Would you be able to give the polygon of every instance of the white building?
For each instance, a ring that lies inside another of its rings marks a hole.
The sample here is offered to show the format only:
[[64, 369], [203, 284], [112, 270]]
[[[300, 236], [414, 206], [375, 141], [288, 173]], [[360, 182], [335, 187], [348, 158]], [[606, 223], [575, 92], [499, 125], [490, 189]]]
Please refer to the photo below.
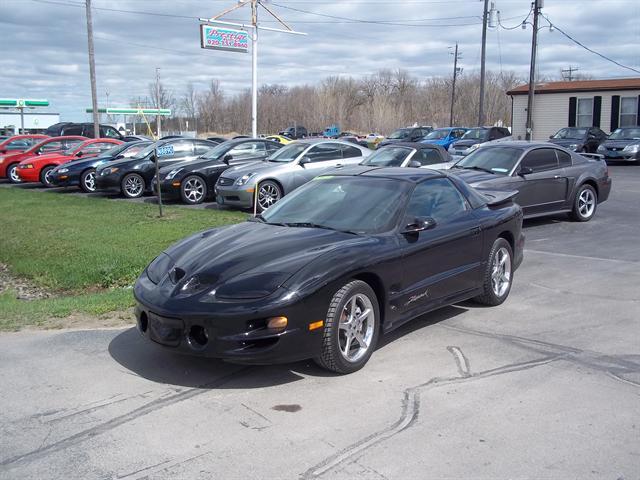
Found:
[[[42, 133], [50, 126], [60, 121], [60, 117], [59, 113], [49, 113], [24, 111], [24, 125], [25, 133]], [[20, 112], [16, 111], [0, 110], [0, 133], [7, 134], [12, 134], [17, 133], [21, 127], [21, 121]]]
[[[575, 126], [596, 126], [609, 133], [621, 126], [633, 126], [640, 125], [640, 78], [629, 78], [625, 79], [591, 80], [552, 82], [536, 84], [533, 106], [533, 140], [546, 140], [561, 128]], [[525, 139], [526, 131], [528, 85], [521, 85], [506, 93], [512, 98], [512, 134], [514, 138]]]

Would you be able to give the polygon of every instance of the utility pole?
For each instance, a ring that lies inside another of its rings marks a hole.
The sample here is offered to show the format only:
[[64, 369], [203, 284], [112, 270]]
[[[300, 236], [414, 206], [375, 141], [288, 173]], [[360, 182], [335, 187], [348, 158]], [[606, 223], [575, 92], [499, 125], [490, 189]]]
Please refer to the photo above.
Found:
[[574, 67], [570, 66], [566, 69], [562, 69], [561, 72], [562, 76], [568, 81], [571, 82], [573, 79], [573, 72], [577, 71], [580, 69], [578, 67]]
[[487, 26], [488, 14], [488, 6], [489, 0], [484, 0], [483, 15], [482, 40], [481, 53], [481, 61], [480, 82], [479, 105], [478, 119], [477, 126], [484, 126], [484, 107], [485, 85], [485, 71], [486, 49]]
[[90, 73], [90, 77], [92, 101], [94, 132], [94, 138], [100, 138], [98, 105], [97, 98], [96, 78], [93, 37], [92, 17], [91, 6], [91, 0], [85, 0], [88, 43], [88, 49]]
[[457, 41], [455, 45], [455, 50], [453, 54], [454, 56], [454, 64], [453, 77], [451, 97], [450, 116], [450, 126], [453, 127], [454, 117], [455, 90], [455, 89], [458, 72], [457, 62], [459, 58], [458, 47]]
[[535, 75], [537, 46], [538, 22], [541, 6], [543, 0], [533, 0], [533, 16], [531, 56], [529, 78], [527, 111], [526, 130], [525, 140], [531, 140], [533, 136], [533, 105], [535, 89]]
[[[160, 78], [159, 73], [160, 69], [158, 66], [156, 69], [156, 108], [159, 109], [161, 108], [160, 101]], [[157, 114], [157, 139], [161, 139], [161, 116]]]

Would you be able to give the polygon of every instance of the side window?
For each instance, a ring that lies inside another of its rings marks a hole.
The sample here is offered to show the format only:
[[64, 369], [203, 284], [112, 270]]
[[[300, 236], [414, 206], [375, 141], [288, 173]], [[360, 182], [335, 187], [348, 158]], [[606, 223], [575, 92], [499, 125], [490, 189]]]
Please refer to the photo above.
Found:
[[417, 217], [431, 217], [435, 219], [437, 223], [443, 224], [467, 211], [467, 204], [463, 196], [453, 184], [447, 178], [438, 178], [425, 181], [417, 185], [413, 192], [406, 211], [406, 215], [408, 223]]
[[559, 167], [567, 167], [572, 165], [572, 160], [571, 155], [566, 152], [560, 150], [556, 150], [556, 153], [558, 160]]
[[325, 143], [317, 145], [310, 149], [306, 156], [313, 162], [317, 162], [334, 160], [342, 158], [341, 145], [332, 143]]
[[63, 142], [59, 141], [53, 141], [45, 144], [38, 149], [38, 153], [45, 153], [60, 150], [63, 148]]
[[270, 154], [278, 150], [282, 147], [282, 144], [278, 145], [273, 143], [266, 143], [266, 147], [269, 154]]
[[362, 153], [358, 148], [350, 146], [342, 146], [342, 152], [343, 158], [350, 158], [361, 157]]
[[232, 148], [229, 152], [233, 157], [241, 157], [257, 155], [264, 154], [265, 150], [264, 142], [244, 142]]
[[7, 150], [11, 150], [24, 149], [28, 148], [31, 144], [30, 139], [17, 139], [19, 140], [14, 140], [6, 144], [5, 147]]
[[554, 149], [543, 148], [530, 151], [521, 162], [521, 166], [531, 168], [535, 172], [537, 172], [557, 168], [558, 162]]
[[83, 140], [63, 140], [61, 146], [63, 149], [67, 149], [74, 148], [78, 146], [82, 143], [83, 143]]
[[[74, 125], [64, 128], [64, 132], [61, 134], [66, 135], [83, 135], [83, 130], [82, 125]], [[91, 128], [91, 132], [87, 132], [87, 135], [92, 134], [92, 130]]]
[[103, 142], [101, 142], [94, 145], [98, 146], [97, 147], [100, 153], [102, 153], [107, 151], [117, 146], [115, 143]]
[[114, 138], [118, 139], [121, 137], [119, 133], [115, 128], [108, 126], [100, 126], [101, 134], [104, 138]]
[[84, 155], [96, 155], [100, 153], [101, 151], [100, 144], [96, 143], [94, 143], [84, 147], [80, 152]]

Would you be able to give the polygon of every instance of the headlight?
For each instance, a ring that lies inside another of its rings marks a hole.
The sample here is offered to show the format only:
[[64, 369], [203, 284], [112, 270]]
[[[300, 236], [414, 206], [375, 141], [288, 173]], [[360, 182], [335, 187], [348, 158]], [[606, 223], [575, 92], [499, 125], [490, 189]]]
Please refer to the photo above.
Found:
[[242, 275], [235, 278], [218, 287], [207, 295], [206, 301], [212, 301], [216, 298], [225, 299], [256, 299], [265, 297], [271, 294], [277, 289], [286, 281], [290, 274], [270, 272], [254, 274]]
[[32, 169], [34, 168], [33, 164], [26, 164], [19, 166], [24, 169]]
[[624, 147], [623, 151], [633, 153], [637, 153], [640, 149], [640, 145], [636, 144], [632, 145], [628, 145]]
[[182, 168], [178, 168], [178, 169], [171, 170], [166, 176], [165, 178], [171, 180], [169, 179], [173, 179], [177, 174], [183, 170]]
[[146, 270], [148, 278], [154, 283], [158, 284], [162, 279], [169, 271], [175, 263], [171, 257], [163, 253], [162, 252], [159, 256], [150, 263]]
[[104, 176], [108, 175], [118, 172], [119, 168], [117, 167], [110, 167], [108, 168], [104, 168], [99, 175]]
[[567, 147], [571, 150], [579, 150], [577, 149], [581, 146], [578, 144], [571, 144]]
[[0, 164], [2, 164], [5, 158], [5, 156], [0, 156]]
[[244, 175], [235, 182], [236, 185], [241, 186], [246, 184], [250, 178], [251, 178], [256, 174], [253, 172]]
[[70, 170], [67, 168], [62, 168], [58, 170], [57, 169], [57, 173], [66, 173]]
[[603, 145], [599, 145], [597, 149], [598, 152], [605, 152], [606, 150], [605, 146]]

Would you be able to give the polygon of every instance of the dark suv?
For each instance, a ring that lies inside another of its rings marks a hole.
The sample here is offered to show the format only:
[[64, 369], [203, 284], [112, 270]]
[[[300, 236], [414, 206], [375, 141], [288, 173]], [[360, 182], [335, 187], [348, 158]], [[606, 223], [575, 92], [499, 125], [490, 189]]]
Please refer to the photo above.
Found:
[[278, 133], [280, 135], [286, 136], [294, 140], [304, 138], [308, 136], [308, 133], [306, 128], [302, 126], [298, 126], [296, 127], [290, 127]]
[[[60, 122], [47, 128], [45, 134], [52, 137], [57, 136], [62, 136], [77, 135], [89, 138], [94, 138], [94, 127], [93, 123], [84, 123]], [[100, 138], [111, 138], [120, 140], [124, 140], [124, 138], [118, 130], [112, 126], [108, 125], [100, 124]]]
[[448, 150], [451, 155], [458, 156], [464, 156], [472, 152], [476, 147], [473, 146], [506, 137], [511, 136], [510, 132], [507, 128], [491, 126], [493, 127], [480, 127], [469, 129], [462, 137], [462, 138], [451, 145]]

